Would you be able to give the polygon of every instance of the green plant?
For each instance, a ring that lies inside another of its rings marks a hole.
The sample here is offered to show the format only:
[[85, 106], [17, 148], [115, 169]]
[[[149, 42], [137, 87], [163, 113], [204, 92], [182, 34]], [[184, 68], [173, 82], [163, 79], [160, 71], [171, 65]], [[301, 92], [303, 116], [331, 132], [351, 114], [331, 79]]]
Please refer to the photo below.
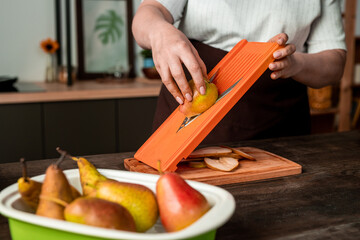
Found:
[[122, 33], [121, 29], [124, 24], [124, 23], [123, 19], [114, 11], [116, 10], [109, 10], [105, 13], [100, 15], [96, 20], [95, 28], [94, 31], [96, 32], [100, 32], [98, 35], [99, 38], [104, 45], [108, 44], [111, 39], [112, 44], [113, 43], [121, 39]]

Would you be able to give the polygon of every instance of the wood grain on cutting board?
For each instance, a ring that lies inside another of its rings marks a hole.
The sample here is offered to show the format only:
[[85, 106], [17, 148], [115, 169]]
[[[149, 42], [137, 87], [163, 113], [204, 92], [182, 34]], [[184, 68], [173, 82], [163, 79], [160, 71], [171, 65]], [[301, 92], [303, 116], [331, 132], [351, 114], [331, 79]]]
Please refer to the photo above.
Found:
[[[240, 159], [239, 167], [230, 172], [226, 172], [218, 171], [207, 168], [192, 168], [180, 163], [176, 172], [186, 179], [202, 182], [214, 185], [218, 185], [259, 180], [291, 175], [300, 174], [302, 170], [302, 166], [283, 157], [277, 155], [257, 148], [249, 147], [239, 147], [238, 149], [255, 157], [255, 161]], [[158, 171], [151, 167], [133, 158], [124, 159], [125, 168], [130, 171], [154, 174], [158, 174]]]

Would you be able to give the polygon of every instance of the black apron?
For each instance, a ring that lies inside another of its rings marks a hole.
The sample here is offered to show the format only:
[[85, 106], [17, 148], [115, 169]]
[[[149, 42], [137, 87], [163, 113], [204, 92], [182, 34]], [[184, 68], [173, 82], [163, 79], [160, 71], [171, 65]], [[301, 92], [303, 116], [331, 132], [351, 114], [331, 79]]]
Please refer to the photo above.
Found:
[[[271, 72], [269, 68], [256, 82], [210, 133], [203, 141], [202, 144], [211, 144], [241, 141], [241, 140], [269, 138], [310, 134], [310, 115], [307, 92], [306, 86], [290, 78], [273, 80], [269, 77]], [[153, 125], [154, 132], [178, 106], [177, 102], [164, 85], [162, 85], [157, 104]], [[192, 43], [197, 50], [201, 58], [209, 71], [227, 54], [227, 52], [193, 40]], [[190, 81], [191, 77], [184, 67], [187, 79]]]

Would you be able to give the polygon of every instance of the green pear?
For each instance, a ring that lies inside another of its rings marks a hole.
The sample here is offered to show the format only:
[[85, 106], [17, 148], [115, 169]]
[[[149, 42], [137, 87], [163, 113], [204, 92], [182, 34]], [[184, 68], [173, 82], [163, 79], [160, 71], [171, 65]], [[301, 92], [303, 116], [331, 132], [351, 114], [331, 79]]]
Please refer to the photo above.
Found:
[[[36, 211], [37, 215], [58, 219], [64, 220], [64, 204], [72, 202], [74, 198], [73, 197], [71, 187], [65, 175], [59, 166], [58, 167], [59, 162], [51, 165], [47, 168], [45, 178], [41, 188], [40, 198], [38, 207]], [[57, 199], [57, 201], [53, 201], [53, 199]]]
[[208, 82], [205, 78], [204, 80], [206, 88], [206, 91], [204, 95], [201, 95], [197, 89], [196, 89], [194, 81], [192, 80], [189, 81], [189, 85], [193, 93], [193, 99], [191, 102], [185, 99], [184, 104], [180, 105], [179, 109], [185, 116], [189, 118], [196, 115], [200, 114], [204, 112], [212, 106], [216, 101], [218, 97], [218, 90], [215, 84]]
[[84, 196], [95, 197], [103, 199], [117, 203], [125, 207], [130, 213], [134, 219], [136, 226], [137, 232], [144, 232], [153, 226], [157, 220], [158, 216], [158, 208], [155, 195], [150, 189], [142, 185], [123, 182], [121, 182], [107, 178], [99, 173], [93, 164], [91, 164], [86, 158], [77, 158], [73, 157], [72, 159], [76, 160], [79, 170], [81, 183]]
[[68, 221], [83, 224], [99, 227], [128, 231], [136, 231], [135, 223], [133, 218], [126, 208], [116, 203], [101, 199], [97, 198], [87, 197], [78, 198], [71, 203], [67, 205], [64, 211], [65, 220]]
[[131, 183], [121, 182], [114, 180], [109, 179], [105, 181], [99, 181], [96, 185], [96, 197], [117, 203], [123, 206], [128, 210], [135, 220], [136, 228], [138, 232], [144, 232], [151, 228], [154, 225], [158, 218], [158, 207], [155, 195], [150, 189], [145, 186], [138, 184]]
[[157, 200], [159, 207], [161, 221], [166, 231], [171, 232], [178, 231], [185, 228], [193, 223], [205, 214], [210, 209], [210, 205], [205, 197], [198, 191], [187, 184], [185, 180], [175, 173], [166, 173], [161, 175], [157, 182], [156, 189]]
[[92, 196], [92, 194], [95, 194], [95, 190], [94, 186], [98, 183], [97, 182], [106, 180], [107, 178], [98, 172], [98, 171], [92, 163], [91, 163], [86, 159], [82, 157], [78, 158], [73, 157], [72, 159], [76, 161], [78, 166], [80, 178], [83, 194], [85, 196]]

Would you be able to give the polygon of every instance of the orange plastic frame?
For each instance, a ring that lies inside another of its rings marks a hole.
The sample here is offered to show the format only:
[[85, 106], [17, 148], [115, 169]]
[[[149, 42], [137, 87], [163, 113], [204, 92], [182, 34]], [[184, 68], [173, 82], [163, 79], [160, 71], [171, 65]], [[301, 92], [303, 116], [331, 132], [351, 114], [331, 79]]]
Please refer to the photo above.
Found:
[[140, 148], [135, 154], [136, 159], [156, 169], [158, 168], [158, 161], [160, 160], [162, 171], [175, 171], [179, 162], [190, 154], [222, 119], [265, 71], [270, 63], [274, 61], [273, 52], [282, 47], [275, 43], [248, 42], [247, 40], [242, 40], [208, 73], [209, 79], [218, 70], [217, 75], [213, 82], [216, 84], [220, 94], [226, 90], [237, 81], [241, 79], [230, 92], [205, 112], [203, 113], [187, 126], [177, 132], [185, 117], [177, 108]]

